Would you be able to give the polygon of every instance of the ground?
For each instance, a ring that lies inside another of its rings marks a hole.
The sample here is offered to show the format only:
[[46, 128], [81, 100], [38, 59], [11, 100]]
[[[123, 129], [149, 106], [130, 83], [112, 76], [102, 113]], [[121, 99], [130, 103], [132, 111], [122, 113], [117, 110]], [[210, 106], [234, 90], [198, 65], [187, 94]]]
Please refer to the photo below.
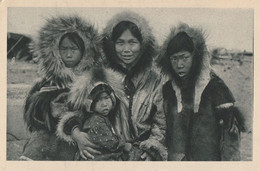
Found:
[[[33, 83], [33, 81], [39, 77], [37, 73], [37, 64], [32, 64], [27, 62], [17, 61], [16, 62], [8, 60], [7, 69], [7, 160], [18, 160], [21, 155], [24, 145], [29, 136], [23, 121], [23, 110], [24, 100], [29, 89]], [[253, 110], [253, 93], [254, 95], [253, 86], [253, 62], [252, 57], [247, 57], [244, 61], [240, 62], [226, 59], [227, 60], [220, 61], [216, 64], [212, 65], [217, 74], [222, 78], [231, 90], [236, 100], [236, 104], [242, 111], [246, 118], [247, 132], [242, 133], [241, 148], [241, 159], [244, 161], [252, 161], [252, 132]]]

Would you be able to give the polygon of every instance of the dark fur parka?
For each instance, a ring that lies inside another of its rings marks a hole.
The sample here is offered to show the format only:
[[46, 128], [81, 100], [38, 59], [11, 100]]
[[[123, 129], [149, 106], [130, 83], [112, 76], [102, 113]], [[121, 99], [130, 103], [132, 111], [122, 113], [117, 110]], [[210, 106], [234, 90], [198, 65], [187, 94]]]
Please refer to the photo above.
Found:
[[[161, 68], [164, 75], [168, 76], [168, 80], [163, 86], [162, 90], [164, 111], [166, 115], [167, 129], [166, 133], [168, 153], [168, 160], [240, 160], [240, 131], [244, 129], [244, 120], [242, 115], [234, 105], [235, 101], [232, 94], [229, 89], [225, 84], [214, 72], [210, 66], [209, 59], [209, 54], [206, 48], [205, 39], [205, 34], [202, 29], [190, 27], [186, 24], [181, 24], [172, 29], [170, 34], [164, 44], [157, 62]], [[192, 40], [196, 51], [193, 60], [198, 60], [198, 62], [194, 64], [191, 70], [192, 76], [188, 78], [194, 80], [188, 83], [188, 88], [184, 89], [180, 83], [177, 75], [173, 70], [170, 63], [169, 56], [166, 52], [169, 42], [180, 32], [185, 32]]]

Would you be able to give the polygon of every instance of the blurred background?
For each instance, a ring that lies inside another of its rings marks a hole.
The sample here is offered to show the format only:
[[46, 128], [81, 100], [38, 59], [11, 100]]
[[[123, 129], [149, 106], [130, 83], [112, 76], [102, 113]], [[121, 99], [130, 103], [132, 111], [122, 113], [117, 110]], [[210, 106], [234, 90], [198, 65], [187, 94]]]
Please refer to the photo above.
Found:
[[211, 64], [216, 73], [222, 78], [232, 91], [236, 100], [236, 104], [241, 110], [245, 116], [248, 129], [246, 133], [242, 133], [241, 150], [241, 158], [245, 161], [252, 160], [252, 136], [254, 81], [253, 69], [254, 61], [254, 51], [253, 47], [254, 33], [254, 9], [199, 8], [28, 8], [23, 7], [21, 8], [9, 7], [7, 13], [7, 56], [8, 60], [7, 67], [7, 160], [17, 160], [21, 154], [24, 145], [29, 136], [23, 121], [23, 111], [24, 99], [34, 80], [40, 76], [37, 73], [38, 54], [33, 49], [34, 43], [37, 38], [37, 34], [41, 27], [45, 24], [46, 18], [62, 15], [78, 15], [94, 24], [100, 33], [105, 26], [107, 22], [112, 16], [121, 11], [130, 10], [138, 13], [147, 19], [160, 46], [170, 31], [171, 27], [177, 25], [180, 21], [193, 26], [203, 27], [207, 36], [207, 43], [209, 51], [211, 55]]

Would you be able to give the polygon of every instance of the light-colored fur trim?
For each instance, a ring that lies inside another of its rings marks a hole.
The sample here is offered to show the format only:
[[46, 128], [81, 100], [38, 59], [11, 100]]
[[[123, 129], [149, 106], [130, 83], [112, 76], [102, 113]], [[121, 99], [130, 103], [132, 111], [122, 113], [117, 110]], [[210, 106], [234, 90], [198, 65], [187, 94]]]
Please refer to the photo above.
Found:
[[89, 110], [92, 102], [93, 101], [87, 97], [96, 85], [98, 83], [104, 83], [110, 85], [115, 92], [115, 95], [118, 97], [122, 96], [123, 92], [123, 88], [122, 81], [124, 77], [123, 75], [111, 69], [105, 68], [100, 68], [100, 74], [104, 74], [102, 80], [95, 80], [95, 78], [93, 78], [93, 74], [94, 70], [90, 70], [83, 75], [84, 76], [79, 77], [71, 89], [70, 95], [68, 100], [72, 105], [75, 110], [78, 110], [83, 108], [84, 106], [88, 110]]
[[137, 26], [140, 30], [141, 34], [143, 38], [143, 44], [147, 44], [145, 43], [149, 41], [154, 38], [153, 37], [151, 33], [152, 33], [152, 31], [147, 22], [143, 17], [136, 13], [131, 11], [126, 11], [119, 13], [112, 17], [112, 19], [108, 22], [106, 27], [104, 30], [104, 34], [106, 34], [106, 36], [111, 36], [112, 34], [113, 28], [119, 23], [123, 21], [129, 21], [137, 25]]
[[[46, 77], [51, 77], [51, 81], [59, 85], [65, 84], [61, 86], [69, 87], [69, 85], [74, 79], [75, 75], [81, 75], [82, 72], [92, 67], [96, 62], [101, 60], [100, 57], [100, 48], [101, 42], [97, 31], [92, 24], [86, 22], [81, 18], [77, 16], [71, 16], [69, 17], [61, 16], [46, 19], [46, 23], [39, 32], [38, 40], [36, 40], [35, 51], [39, 52], [40, 65], [40, 69], [41, 75], [44, 75]], [[74, 32], [78, 34], [84, 42], [85, 50], [82, 59], [76, 67], [72, 69], [67, 68], [61, 58], [59, 51], [59, 45], [61, 37], [65, 34], [70, 32]]]
[[203, 57], [203, 61], [200, 75], [199, 76], [196, 81], [195, 88], [194, 106], [194, 112], [197, 113], [199, 109], [199, 107], [201, 100], [201, 96], [204, 90], [208, 84], [211, 78], [210, 77], [211, 68], [210, 63], [210, 59], [208, 53], [209, 52], [205, 52], [204, 56]]
[[174, 81], [173, 79], [171, 86], [172, 84], [172, 87], [175, 92], [175, 93], [177, 100], [177, 110], [179, 114], [182, 110], [182, 100], [181, 91], [179, 87], [178, 87]]
[[218, 109], [226, 109], [231, 107], [234, 106], [234, 103], [224, 103], [226, 104], [222, 104], [216, 107]]
[[[199, 107], [201, 100], [201, 96], [205, 88], [208, 84], [211, 78], [210, 74], [212, 70], [211, 66], [210, 65], [210, 56], [207, 50], [205, 43], [205, 35], [204, 31], [200, 28], [191, 27], [188, 25], [184, 23], [180, 23], [177, 27], [173, 27], [170, 34], [164, 43], [162, 47], [161, 54], [161, 56], [166, 57], [166, 53], [168, 45], [172, 38], [173, 38], [180, 32], [184, 32], [188, 34], [191, 38], [193, 42], [195, 47], [203, 56], [202, 60], [202, 64], [200, 74], [197, 79], [195, 85], [194, 109], [194, 112], [197, 113], [199, 109]], [[177, 101], [178, 106], [177, 107], [178, 112], [180, 112], [182, 108], [182, 103], [181, 105], [182, 100], [181, 97], [180, 88], [176, 85], [174, 81], [173, 80], [172, 86], [176, 93]]]
[[[72, 87], [70, 93], [68, 101], [72, 104], [74, 110], [78, 110], [82, 109], [83, 106], [87, 106], [91, 104], [92, 102], [93, 101], [89, 99], [88, 96], [93, 88], [93, 86], [91, 82], [91, 74], [89, 73], [87, 73], [77, 79], [75, 83]], [[89, 108], [88, 106], [87, 108]]]
[[151, 65], [153, 60], [156, 56], [158, 51], [158, 45], [152, 33], [152, 31], [145, 18], [138, 14], [134, 12], [126, 10], [115, 15], [109, 20], [102, 34], [104, 46], [103, 50], [105, 57], [106, 65], [117, 70], [120, 72], [123, 72], [121, 67], [125, 68], [125, 64], [119, 61], [115, 52], [113, 49], [110, 48], [114, 47], [114, 44], [112, 38], [112, 34], [115, 27], [120, 23], [124, 21], [125, 22], [130, 22], [136, 25], [142, 36], [142, 47], [140, 51], [140, 59], [135, 64], [131, 70], [133, 71], [132, 75], [139, 75], [139, 73], [143, 71], [143, 69], [147, 68], [151, 68]]
[[109, 68], [105, 68], [104, 71], [105, 71], [105, 75], [107, 82], [113, 89], [114, 90], [117, 97], [124, 95], [124, 91], [123, 82], [125, 78], [125, 75], [121, 74], [120, 72], [114, 71], [115, 70]]
[[76, 117], [80, 117], [80, 116], [79, 112], [67, 112], [61, 119], [58, 124], [57, 127], [56, 133], [57, 137], [71, 144], [74, 144], [75, 143], [71, 136], [64, 133], [64, 127], [65, 125], [68, 121], [70, 119], [73, 117], [78, 116]]

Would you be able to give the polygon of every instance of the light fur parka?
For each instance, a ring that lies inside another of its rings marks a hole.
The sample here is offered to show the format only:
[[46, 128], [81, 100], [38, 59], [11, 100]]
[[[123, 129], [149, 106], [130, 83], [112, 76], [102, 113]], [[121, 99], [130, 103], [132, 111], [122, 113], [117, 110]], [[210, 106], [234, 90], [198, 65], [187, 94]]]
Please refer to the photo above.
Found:
[[[96, 30], [93, 25], [85, 21], [81, 18], [77, 16], [71, 16], [67, 17], [63, 16], [58, 16], [46, 20], [46, 24], [40, 29], [38, 39], [36, 42], [35, 50], [39, 54], [40, 64], [39, 66], [41, 78], [34, 84], [29, 92], [25, 102], [24, 115], [24, 120], [30, 132], [32, 132], [30, 139], [24, 148], [23, 157], [27, 159], [38, 160], [73, 160], [73, 153], [76, 149], [71, 147], [68, 143], [64, 142], [56, 138], [56, 127], [59, 119], [68, 109], [66, 105], [67, 99], [67, 95], [73, 82], [75, 81], [77, 76], [79, 76], [84, 72], [95, 66], [99, 65], [100, 61], [100, 39]], [[62, 36], [70, 32], [74, 32], [78, 34], [84, 43], [85, 50], [81, 60], [78, 65], [73, 68], [67, 68], [61, 58], [59, 51], [59, 44]]]
[[[163, 103], [166, 116], [167, 126], [167, 138], [168, 160], [240, 160], [240, 131], [243, 130], [243, 118], [240, 112], [234, 106], [235, 101], [231, 92], [222, 80], [215, 74], [210, 65], [210, 59], [209, 54], [206, 48], [205, 39], [205, 34], [201, 28], [190, 27], [186, 24], [182, 23], [175, 27], [173, 27], [168, 37], [162, 46], [161, 53], [158, 59], [158, 64], [162, 69], [162, 73], [168, 76], [169, 81], [164, 84], [162, 91], [164, 101]], [[185, 32], [192, 40], [199, 56], [202, 57], [201, 64], [198, 69], [199, 71], [194, 84], [193, 111], [190, 116], [185, 112], [184, 107], [187, 104], [183, 104], [182, 90], [176, 82], [176, 78], [172, 71], [171, 65], [166, 50], [171, 39], [173, 39], [179, 32]], [[185, 124], [189, 122], [188, 126]]]
[[[25, 104], [24, 119], [30, 131], [31, 130], [47, 129], [49, 130], [53, 129], [49, 122], [51, 122], [51, 117], [50, 110], [57, 118], [57, 113], [55, 109], [51, 109], [50, 101], [55, 101], [55, 98], [61, 94], [61, 93], [68, 92], [71, 85], [75, 78], [90, 68], [99, 64], [101, 60], [100, 56], [100, 40], [97, 31], [91, 24], [86, 22], [79, 17], [75, 16], [76, 17], [57, 17], [49, 19], [39, 32], [39, 36], [35, 48], [39, 55], [40, 63], [39, 69], [41, 78], [37, 80], [29, 92]], [[84, 42], [85, 50], [81, 60], [77, 66], [72, 69], [71, 68], [67, 68], [61, 58], [59, 51], [59, 45], [61, 37], [65, 34], [71, 32], [77, 33]], [[42, 117], [42, 121], [38, 119]]]
[[[151, 29], [144, 18], [135, 13], [127, 11], [129, 12], [123, 12], [116, 15], [109, 21], [102, 35], [103, 37], [103, 48], [106, 59], [104, 70], [109, 85], [114, 89], [116, 96], [119, 100], [118, 109], [116, 117], [113, 125], [118, 135], [126, 142], [138, 143], [142, 149], [152, 149], [159, 153], [162, 160], [166, 160], [167, 156], [166, 149], [164, 146], [165, 140], [165, 132], [166, 128], [165, 117], [162, 108], [162, 96], [159, 96], [158, 90], [162, 82], [162, 79], [152, 66], [153, 60], [156, 54], [156, 44], [153, 36], [151, 33]], [[124, 85], [123, 83], [128, 72], [118, 63], [113, 43], [111, 39], [111, 35], [114, 27], [121, 21], [129, 21], [136, 24], [142, 34], [143, 41], [140, 54], [141, 56], [137, 63], [130, 72], [132, 72], [131, 80], [136, 88], [133, 97], [127, 96], [124, 91]], [[70, 97], [70, 100], [76, 109], [80, 109], [83, 104], [86, 104], [86, 98], [89, 91], [87, 89], [89, 75], [85, 75], [86, 77], [81, 79], [72, 89]], [[59, 136], [69, 142], [73, 142], [70, 136], [64, 133], [64, 127], [66, 127], [66, 123], [77, 113], [73, 112], [63, 117], [59, 125], [58, 134]], [[130, 117], [133, 124], [134, 131], [131, 133], [129, 126], [129, 119]], [[129, 99], [132, 98], [132, 106], [130, 107], [133, 115], [129, 116]]]

